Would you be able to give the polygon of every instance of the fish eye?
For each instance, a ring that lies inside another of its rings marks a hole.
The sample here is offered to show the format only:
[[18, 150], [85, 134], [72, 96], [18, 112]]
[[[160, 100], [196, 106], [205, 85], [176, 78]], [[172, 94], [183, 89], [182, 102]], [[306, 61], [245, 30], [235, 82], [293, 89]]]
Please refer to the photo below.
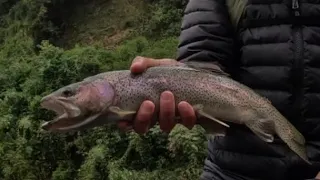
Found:
[[65, 90], [62, 92], [65, 97], [69, 97], [73, 95], [72, 91], [67, 89], [68, 90]]

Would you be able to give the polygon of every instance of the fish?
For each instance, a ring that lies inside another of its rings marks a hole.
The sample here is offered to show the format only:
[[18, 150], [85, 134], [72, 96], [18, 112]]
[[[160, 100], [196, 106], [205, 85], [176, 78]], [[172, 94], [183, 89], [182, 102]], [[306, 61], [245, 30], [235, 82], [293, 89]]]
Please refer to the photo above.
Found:
[[[263, 141], [267, 143], [273, 143], [275, 134], [297, 155], [307, 163], [311, 164], [307, 156], [304, 137], [272, 104], [267, 98], [260, 95], [250, 88], [230, 78], [230, 75], [218, 68], [210, 68], [208, 69], [200, 68], [195, 65], [182, 63], [178, 65], [162, 65], [148, 68], [145, 72], [138, 74], [133, 74], [128, 70], [119, 70], [104, 72], [85, 78], [81, 81], [73, 83], [56, 90], [50, 94], [43, 97], [40, 103], [43, 108], [56, 112], [57, 117], [52, 120], [44, 122], [41, 126], [46, 131], [62, 133], [74, 131], [78, 131], [108, 124], [114, 124], [124, 119], [133, 119], [143, 101], [149, 100], [155, 103], [155, 114], [153, 118], [153, 124], [158, 121], [159, 106], [161, 93], [167, 90], [172, 92], [175, 97], [176, 103], [185, 101], [192, 105], [198, 118], [196, 123], [203, 127], [209, 135], [224, 136], [231, 123], [239, 124], [247, 127], [257, 136]], [[177, 114], [176, 119], [178, 123], [182, 122]]]

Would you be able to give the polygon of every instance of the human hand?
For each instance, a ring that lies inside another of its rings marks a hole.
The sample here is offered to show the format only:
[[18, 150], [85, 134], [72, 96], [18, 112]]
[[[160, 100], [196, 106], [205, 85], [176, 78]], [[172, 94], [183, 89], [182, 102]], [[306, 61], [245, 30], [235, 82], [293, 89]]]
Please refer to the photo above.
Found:
[[[173, 129], [176, 124], [174, 117], [175, 117], [175, 102], [174, 95], [170, 91], [166, 91], [161, 94], [160, 99], [160, 104], [159, 123], [161, 130], [168, 133]], [[151, 124], [151, 120], [155, 109], [154, 103], [146, 99], [141, 105], [135, 119], [133, 123], [133, 128], [137, 133], [142, 134], [146, 133], [149, 129]], [[132, 73], [140, 73], [144, 72], [147, 68], [155, 66], [164, 65], [170, 65], [179, 64], [181, 63], [173, 59], [155, 59], [137, 56], [133, 61], [131, 65], [130, 69]], [[188, 103], [184, 101], [180, 101], [177, 108], [179, 112], [181, 119], [181, 123], [185, 126], [190, 129], [194, 126], [196, 121], [196, 117], [195, 112], [192, 106]], [[122, 121], [118, 123], [119, 128], [124, 130], [129, 128], [130, 124], [128, 121]]]

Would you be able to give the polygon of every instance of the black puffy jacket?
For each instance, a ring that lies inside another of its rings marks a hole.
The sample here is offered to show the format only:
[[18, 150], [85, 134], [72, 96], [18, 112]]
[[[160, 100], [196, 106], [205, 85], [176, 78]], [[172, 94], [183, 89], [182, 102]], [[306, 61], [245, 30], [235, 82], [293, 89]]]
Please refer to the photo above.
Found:
[[201, 176], [201, 180], [246, 179], [281, 180], [301, 180], [315, 177], [320, 168], [320, 0], [190, 0], [186, 8], [182, 24], [178, 54], [178, 60], [189, 61], [205, 61], [217, 63], [236, 80], [250, 87], [260, 94], [268, 98], [273, 104], [306, 138], [308, 156], [313, 165], [309, 166], [287, 148], [285, 144], [277, 138], [272, 144], [265, 143], [246, 128], [231, 128], [225, 137], [219, 137], [209, 140], [209, 153], [205, 163], [204, 170]]

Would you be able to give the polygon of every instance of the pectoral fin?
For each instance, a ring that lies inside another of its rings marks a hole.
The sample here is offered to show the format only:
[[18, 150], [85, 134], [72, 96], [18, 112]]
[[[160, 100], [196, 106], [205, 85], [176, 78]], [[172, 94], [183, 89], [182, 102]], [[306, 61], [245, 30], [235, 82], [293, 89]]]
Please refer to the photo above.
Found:
[[193, 107], [196, 112], [200, 115], [207, 118], [212, 120], [221, 125], [229, 128], [230, 126], [227, 124], [213, 117], [209, 114], [205, 112], [204, 113], [203, 106], [204, 105], [198, 104], [196, 105], [193, 106]]
[[[197, 124], [199, 125], [205, 130], [208, 137], [213, 136], [225, 136], [226, 132], [226, 127], [216, 122], [209, 119], [203, 119], [199, 118], [196, 123]], [[181, 123], [181, 118], [180, 116], [176, 116], [175, 118], [176, 122]]]
[[109, 106], [109, 111], [116, 114], [117, 115], [121, 118], [125, 118], [127, 116], [136, 114], [136, 111], [123, 110], [116, 106], [111, 106], [110, 108]]
[[216, 121], [212, 121], [207, 119], [198, 119], [197, 124], [198, 124], [203, 127], [207, 134], [215, 136], [225, 136], [226, 132], [226, 127], [220, 124], [215, 122]]
[[230, 75], [222, 70], [218, 64], [215, 64], [211, 62], [195, 61], [188, 61], [184, 62], [188, 67], [205, 72], [217, 75], [221, 75], [225, 76], [230, 77]]
[[264, 141], [270, 143], [274, 141], [274, 137], [273, 135], [274, 129], [274, 125], [273, 121], [268, 120], [264, 119], [255, 119], [257, 120], [253, 120], [248, 123], [246, 123], [247, 127], [253, 131], [256, 135]]

